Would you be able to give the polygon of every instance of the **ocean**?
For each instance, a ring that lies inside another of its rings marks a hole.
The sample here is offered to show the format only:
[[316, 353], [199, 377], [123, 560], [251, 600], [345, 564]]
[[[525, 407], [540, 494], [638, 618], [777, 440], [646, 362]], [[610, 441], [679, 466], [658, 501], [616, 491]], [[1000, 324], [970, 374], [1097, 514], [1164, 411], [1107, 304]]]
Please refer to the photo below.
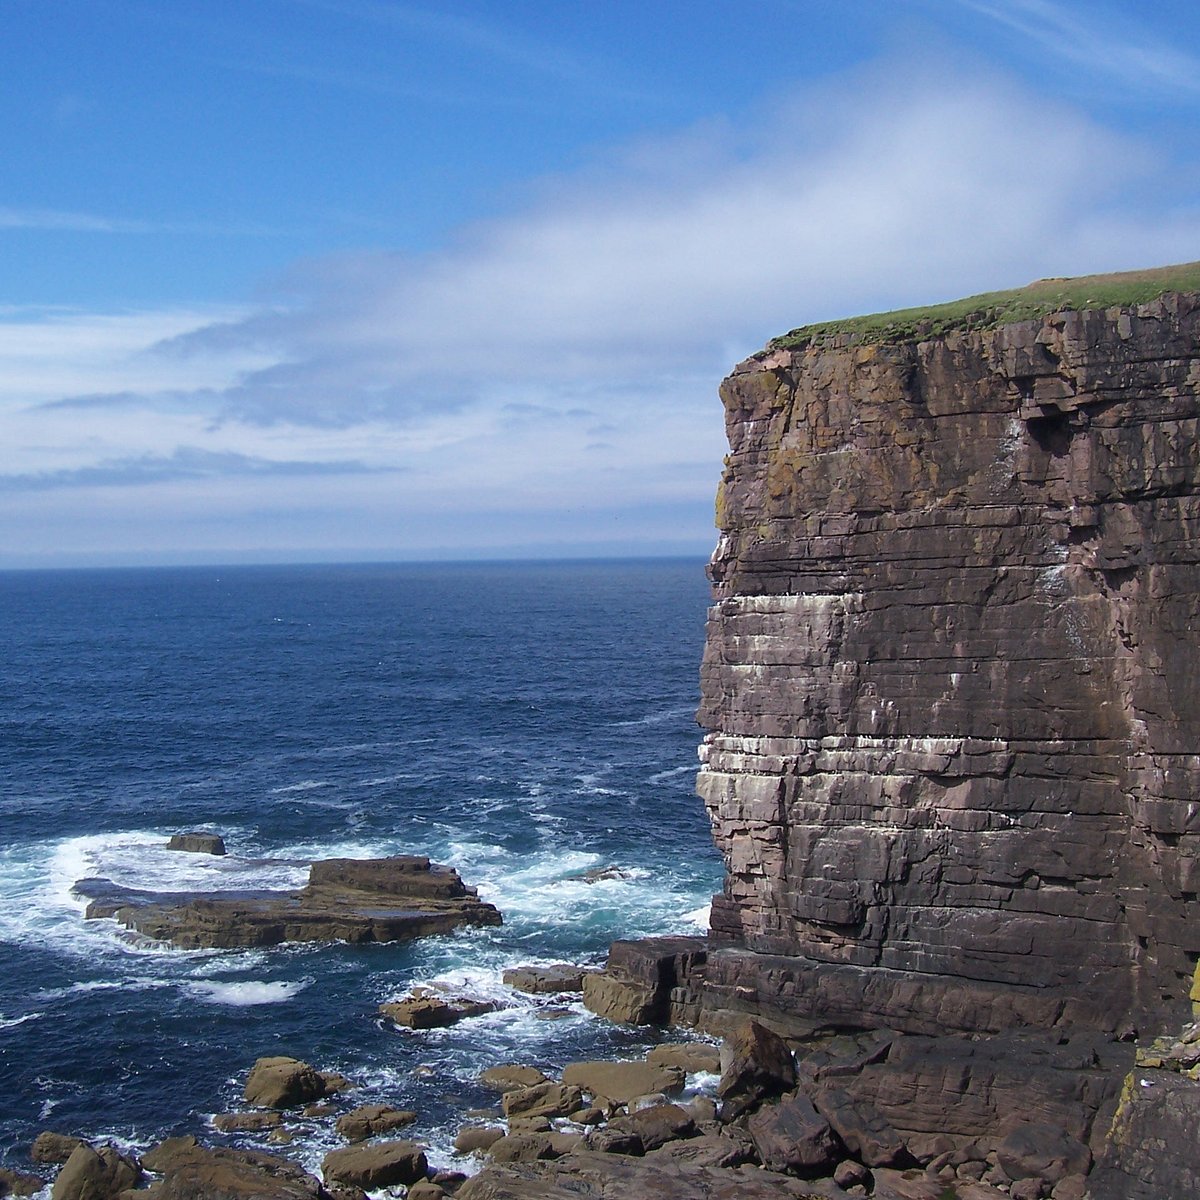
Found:
[[[601, 963], [613, 938], [701, 931], [722, 871], [694, 785], [699, 731], [694, 721], [708, 587], [700, 560], [137, 569], [0, 573], [0, 1163], [27, 1171], [30, 1139], [47, 1128], [143, 1150], [164, 1137], [191, 1132], [207, 1142], [271, 1148], [259, 1135], [222, 1136], [210, 1126], [212, 1114], [241, 1109], [241, 1085], [257, 1056], [288, 1053], [359, 1084], [346, 1103], [386, 1103], [419, 1113], [406, 1135], [427, 1145], [435, 1165], [471, 1169], [451, 1147], [464, 1110], [496, 1103], [475, 1081], [482, 1068], [511, 1060], [556, 1069], [571, 1060], [639, 1054], [663, 1034], [611, 1025], [573, 1004], [515, 993], [500, 982], [504, 968], [527, 963]], [[504, 925], [394, 946], [310, 945], [235, 951], [180, 951], [134, 938], [111, 921], [86, 921], [72, 884], [88, 876], [151, 889], [295, 887], [311, 858], [423, 854], [454, 867], [504, 914]], [[379, 1003], [439, 980], [504, 1007], [441, 1031], [399, 1031], [377, 1018]], [[307, 1120], [283, 1152], [312, 1169], [341, 1140], [328, 1120]], [[168, 836], [196, 828], [222, 833], [230, 853], [224, 858], [167, 851]]]

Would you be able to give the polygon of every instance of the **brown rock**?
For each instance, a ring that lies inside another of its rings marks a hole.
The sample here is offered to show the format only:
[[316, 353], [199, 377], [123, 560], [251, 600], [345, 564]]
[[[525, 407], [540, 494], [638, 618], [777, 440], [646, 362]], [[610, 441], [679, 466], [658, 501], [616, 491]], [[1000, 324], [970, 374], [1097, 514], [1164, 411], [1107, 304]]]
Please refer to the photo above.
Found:
[[584, 1107], [582, 1093], [578, 1087], [568, 1084], [545, 1083], [506, 1091], [502, 1099], [503, 1112], [507, 1118], [522, 1117], [556, 1117], [567, 1116]]
[[514, 1064], [503, 1064], [483, 1070], [479, 1077], [479, 1083], [502, 1092], [551, 1082], [548, 1076], [535, 1068]]
[[45, 1185], [45, 1180], [35, 1175], [19, 1172], [6, 1168], [0, 1168], [0, 1197], [9, 1196], [25, 1197], [30, 1196], [41, 1190]]
[[590, 1010], [616, 1023], [649, 1024], [659, 1019], [660, 1003], [658, 989], [635, 982], [628, 981], [603, 973], [597, 973], [583, 977], [583, 997], [585, 1006]]
[[719, 1048], [702, 1042], [688, 1042], [657, 1046], [647, 1053], [646, 1059], [651, 1065], [675, 1068], [690, 1073], [702, 1073], [719, 1074], [721, 1069]]
[[626, 1104], [638, 1097], [654, 1093], [675, 1094], [682, 1090], [685, 1081], [684, 1072], [676, 1068], [655, 1066], [642, 1062], [622, 1061], [618, 1062], [591, 1061], [568, 1064], [563, 1073], [563, 1083], [576, 1085], [593, 1096], [615, 1104]]
[[905, 1145], [891, 1123], [875, 1108], [866, 1102], [857, 1102], [845, 1091], [837, 1087], [825, 1086], [815, 1091], [812, 1097], [813, 1103], [849, 1151], [868, 1167], [893, 1166], [905, 1159]]
[[406, 1200], [442, 1200], [447, 1194], [443, 1188], [428, 1180], [421, 1180], [410, 1186], [406, 1195]]
[[123, 1191], [132, 1188], [141, 1177], [141, 1169], [137, 1162], [121, 1154], [111, 1147], [105, 1146], [95, 1149], [85, 1143], [74, 1149], [55, 1180], [51, 1192], [52, 1200], [110, 1200]]
[[277, 1108], [289, 1108], [322, 1098], [326, 1093], [326, 1084], [321, 1075], [308, 1064], [287, 1056], [271, 1056], [258, 1059], [248, 1076], [243, 1095], [247, 1103], [262, 1107]]
[[412, 1184], [426, 1176], [428, 1165], [425, 1154], [421, 1147], [412, 1142], [396, 1141], [356, 1145], [332, 1151], [324, 1157], [322, 1171], [326, 1179], [361, 1187], [369, 1191], [398, 1184]]
[[670, 1141], [649, 1152], [649, 1157], [657, 1162], [663, 1160], [678, 1164], [689, 1164], [714, 1168], [739, 1166], [745, 1163], [757, 1161], [757, 1155], [750, 1138], [743, 1136], [733, 1136], [730, 1132], [722, 1131], [678, 1141]]
[[191, 832], [182, 834], [172, 835], [167, 844], [167, 849], [171, 850], [222, 856], [226, 854], [226, 848], [222, 836], [201, 832]]
[[163, 1176], [154, 1187], [153, 1200], [323, 1200], [323, 1192], [318, 1181], [295, 1164], [271, 1155], [255, 1151], [201, 1147], [190, 1136], [168, 1140], [142, 1158], [147, 1167]]
[[724, 1119], [729, 1120], [752, 1109], [767, 1099], [783, 1094], [795, 1086], [796, 1076], [792, 1053], [783, 1040], [771, 1030], [755, 1022], [748, 1022], [728, 1035], [721, 1049], [722, 1075], [716, 1092], [721, 1099]]
[[416, 1029], [426, 1029], [447, 1027], [467, 1018], [481, 1015], [495, 1011], [499, 1006], [494, 1002], [437, 994], [422, 989], [403, 1000], [381, 1003], [379, 1010], [382, 1015], [396, 1025]]
[[550, 1133], [515, 1133], [497, 1139], [490, 1146], [488, 1152], [494, 1162], [503, 1163], [517, 1163], [530, 1162], [554, 1157], [555, 1153], [552, 1139]]
[[541, 1115], [534, 1116], [513, 1116], [509, 1122], [509, 1133], [550, 1133], [554, 1127], [549, 1117]]
[[583, 968], [569, 964], [560, 963], [549, 966], [525, 966], [506, 970], [503, 974], [503, 982], [516, 990], [533, 994], [582, 993], [584, 975], [590, 973]]
[[822, 1184], [802, 1183], [794, 1178], [755, 1168], [723, 1169], [666, 1160], [587, 1152], [573, 1154], [554, 1161], [489, 1166], [466, 1182], [458, 1194], [459, 1200], [651, 1200], [778, 1200], [782, 1197], [846, 1200], [846, 1194], [830, 1183], [825, 1191]]
[[504, 1129], [499, 1127], [475, 1127], [460, 1128], [454, 1142], [454, 1148], [456, 1152], [461, 1154], [474, 1153], [487, 1150], [498, 1140], [505, 1135]]
[[646, 1153], [664, 1146], [668, 1142], [693, 1137], [696, 1131], [693, 1116], [684, 1108], [675, 1104], [664, 1103], [645, 1108], [610, 1123], [606, 1129], [631, 1133], [637, 1137]]
[[414, 1122], [417, 1116], [415, 1112], [395, 1109], [389, 1106], [376, 1104], [361, 1106], [339, 1117], [335, 1123], [336, 1130], [351, 1142], [357, 1142], [396, 1130]]
[[1092, 1163], [1092, 1156], [1087, 1146], [1063, 1130], [1051, 1126], [1022, 1123], [1010, 1129], [997, 1147], [997, 1161], [1009, 1177], [1015, 1181], [1031, 1178], [1046, 1179], [1051, 1185], [1067, 1175], [1086, 1174]]
[[262, 1131], [280, 1126], [283, 1118], [279, 1112], [238, 1112], [213, 1115], [211, 1122], [214, 1128], [224, 1133]]
[[75, 884], [75, 892], [90, 901], [85, 914], [90, 919], [110, 917], [146, 936], [185, 948], [223, 948], [265, 946], [298, 941], [344, 941], [355, 944], [397, 941], [450, 932], [465, 925], [500, 925], [500, 912], [480, 900], [452, 869], [433, 865], [424, 857], [399, 856], [374, 860], [326, 860], [311, 865], [308, 885], [296, 892], [155, 893], [120, 887], [107, 880], [85, 880]]
[[857, 1185], [869, 1190], [872, 1180], [871, 1171], [864, 1165], [853, 1160], [844, 1160], [838, 1164], [833, 1173], [834, 1182], [846, 1190]]
[[37, 1135], [31, 1147], [30, 1154], [33, 1161], [39, 1163], [65, 1163], [75, 1149], [84, 1143], [83, 1139], [50, 1131], [43, 1131]]
[[763, 1107], [751, 1116], [747, 1125], [762, 1164], [770, 1170], [819, 1174], [824, 1169], [832, 1169], [841, 1156], [838, 1141], [829, 1124], [803, 1093], [795, 1093], [776, 1104]]

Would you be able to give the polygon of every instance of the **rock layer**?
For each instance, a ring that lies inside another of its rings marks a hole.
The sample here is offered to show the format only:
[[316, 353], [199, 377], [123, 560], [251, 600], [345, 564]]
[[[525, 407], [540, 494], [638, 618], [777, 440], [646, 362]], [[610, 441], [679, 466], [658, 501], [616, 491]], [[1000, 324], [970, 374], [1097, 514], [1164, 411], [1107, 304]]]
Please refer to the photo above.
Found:
[[704, 742], [699, 783], [727, 869], [725, 890], [714, 902], [706, 982], [709, 1007], [779, 1017], [783, 1023], [979, 1033], [1031, 1026], [1120, 1031], [1184, 1018], [1200, 942], [1200, 682], [1189, 638], [1200, 623], [1200, 296], [1171, 294], [1133, 308], [1075, 312], [900, 344], [864, 344], [845, 334], [763, 352], [737, 367], [722, 388], [731, 450], [717, 503], [721, 537], [710, 567], [715, 587], [702, 675]]
[[154, 893], [116, 886], [106, 879], [82, 880], [73, 890], [90, 901], [85, 913], [88, 919], [112, 917], [140, 934], [184, 948], [229, 948], [277, 945], [285, 942], [341, 940], [355, 944], [396, 941], [446, 933], [465, 925], [500, 925], [502, 918], [496, 907], [479, 900], [476, 890], [464, 884], [457, 872], [420, 856], [397, 856], [374, 860], [330, 859], [311, 864], [308, 884], [297, 892]]

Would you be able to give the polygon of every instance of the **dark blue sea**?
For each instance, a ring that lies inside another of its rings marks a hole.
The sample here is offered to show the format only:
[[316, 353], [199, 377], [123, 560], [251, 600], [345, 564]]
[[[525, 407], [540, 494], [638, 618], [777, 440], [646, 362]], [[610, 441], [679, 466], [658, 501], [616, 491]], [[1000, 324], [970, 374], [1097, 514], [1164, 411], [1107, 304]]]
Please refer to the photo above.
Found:
[[[600, 962], [613, 938], [701, 930], [722, 872], [694, 786], [699, 732], [694, 722], [708, 589], [701, 561], [208, 568], [2, 573], [0, 585], [0, 1163], [28, 1170], [27, 1143], [45, 1127], [140, 1148], [187, 1131], [215, 1144], [267, 1145], [214, 1132], [210, 1116], [237, 1108], [246, 1071], [260, 1054], [290, 1054], [358, 1082], [352, 1101], [416, 1109], [420, 1122], [405, 1133], [428, 1144], [435, 1164], [463, 1168], [450, 1146], [464, 1109], [495, 1102], [473, 1082], [481, 1068], [510, 1060], [557, 1067], [570, 1060], [639, 1051], [653, 1037], [503, 987], [502, 970], [521, 963]], [[71, 885], [91, 875], [150, 889], [289, 887], [304, 882], [306, 859], [418, 853], [452, 865], [504, 914], [504, 926], [401, 945], [185, 952], [138, 940], [109, 921], [87, 921]], [[377, 1020], [377, 1005], [419, 984], [440, 982], [505, 1006], [441, 1032], [396, 1031]], [[287, 1153], [313, 1167], [339, 1139], [328, 1122], [306, 1121]], [[166, 851], [170, 834], [195, 828], [225, 835], [226, 859]], [[598, 866], [620, 869], [593, 883], [583, 875]]]

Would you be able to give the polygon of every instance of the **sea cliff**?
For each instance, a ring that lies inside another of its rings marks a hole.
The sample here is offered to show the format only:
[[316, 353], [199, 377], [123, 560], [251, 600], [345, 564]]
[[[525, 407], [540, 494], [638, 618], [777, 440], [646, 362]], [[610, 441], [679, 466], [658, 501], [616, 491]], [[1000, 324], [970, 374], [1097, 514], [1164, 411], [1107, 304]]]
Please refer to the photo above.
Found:
[[[714, 590], [702, 673], [704, 742], [698, 782], [727, 871], [706, 942], [618, 943], [592, 1001], [722, 1033], [751, 1018], [794, 1038], [885, 1030], [891, 1042], [838, 1066], [839, 1084], [884, 1114], [921, 1160], [944, 1145], [993, 1145], [1016, 1122], [1049, 1124], [1088, 1144], [1102, 1166], [1091, 1178], [1095, 1196], [1191, 1196], [1193, 1147], [1159, 1145], [1154, 1179], [1145, 1174], [1146, 1113], [1161, 1088], [1145, 1073], [1125, 1084], [1135, 1043], [1188, 1021], [1200, 948], [1200, 680], [1193, 641], [1200, 621], [1200, 268], [1195, 264], [1129, 275], [1053, 281], [929, 309], [794, 330], [736, 367], [721, 387], [730, 450], [717, 499], [718, 544], [709, 568]], [[1170, 1108], [1200, 1114], [1200, 1101], [1175, 1072]], [[1140, 1166], [1120, 1145], [1138, 1127]]]

